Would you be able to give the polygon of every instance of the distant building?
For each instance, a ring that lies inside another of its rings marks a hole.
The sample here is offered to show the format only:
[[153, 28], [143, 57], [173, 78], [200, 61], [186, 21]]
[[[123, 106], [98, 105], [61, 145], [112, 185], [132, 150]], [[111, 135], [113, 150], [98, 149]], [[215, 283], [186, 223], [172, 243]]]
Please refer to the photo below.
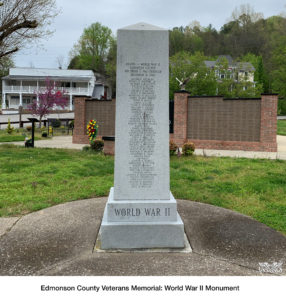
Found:
[[47, 77], [48, 79], [57, 82], [57, 89], [65, 91], [69, 98], [69, 105], [66, 109], [73, 110], [73, 100], [74, 96], [89, 96], [98, 99], [104, 99], [111, 98], [111, 89], [105, 84], [103, 79], [100, 74], [97, 74], [90, 70], [69, 70], [55, 69], [33, 68], [10, 68], [8, 76], [2, 78], [2, 109], [10, 108], [14, 109], [18, 109], [19, 105], [25, 108], [35, 100], [37, 100], [37, 95], [39, 91], [44, 91], [45, 89]]
[[[247, 62], [240, 62], [234, 61], [232, 57], [229, 55], [220, 55], [217, 60], [213, 61], [205, 61], [205, 65], [209, 68], [210, 68], [214, 69], [216, 77], [217, 77], [218, 81], [222, 80], [226, 78], [233, 78], [235, 82], [240, 82], [244, 81], [248, 82], [253, 83], [253, 86], [255, 86], [254, 77], [255, 68], [254, 67], [251, 63]], [[220, 62], [224, 61], [222, 60], [227, 60], [228, 64], [228, 68], [227, 70], [221, 69], [219, 67]]]

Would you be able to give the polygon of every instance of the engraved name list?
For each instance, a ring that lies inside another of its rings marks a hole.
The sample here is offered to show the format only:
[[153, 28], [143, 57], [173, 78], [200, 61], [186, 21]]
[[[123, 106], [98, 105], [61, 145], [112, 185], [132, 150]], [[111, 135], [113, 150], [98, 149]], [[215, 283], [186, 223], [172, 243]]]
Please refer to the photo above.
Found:
[[156, 93], [155, 88], [156, 80], [156, 76], [163, 72], [160, 68], [160, 63], [148, 63], [144, 62], [140, 63], [128, 62], [126, 65], [125, 74], [129, 77], [130, 91], [129, 96], [131, 113], [128, 121], [129, 127], [129, 152], [131, 159], [129, 163], [129, 169], [130, 173], [128, 175], [129, 181], [132, 188], [149, 188], [153, 186], [156, 173], [154, 166], [155, 164], [153, 156], [156, 142], [156, 122], [154, 115], [154, 103], [156, 99]]

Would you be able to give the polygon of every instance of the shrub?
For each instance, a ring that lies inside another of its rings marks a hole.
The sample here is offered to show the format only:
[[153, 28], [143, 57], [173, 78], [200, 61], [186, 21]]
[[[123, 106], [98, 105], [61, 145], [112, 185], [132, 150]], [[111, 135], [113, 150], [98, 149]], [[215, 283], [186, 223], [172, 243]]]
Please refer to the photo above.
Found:
[[53, 128], [57, 128], [61, 126], [61, 121], [58, 119], [54, 119], [56, 120], [52, 120], [51, 124]]
[[278, 108], [277, 106], [278, 110], [278, 115], [286, 115], [286, 100], [282, 99], [279, 99], [278, 102]]
[[48, 135], [48, 133], [46, 132], [42, 132], [42, 137], [46, 138]]
[[177, 144], [172, 141], [169, 142], [169, 147], [170, 155], [175, 155], [176, 152], [178, 148]]
[[90, 146], [84, 146], [82, 149], [82, 151], [86, 152], [90, 150]]
[[32, 130], [32, 126], [27, 126], [26, 129], [27, 131], [31, 131]]
[[8, 124], [6, 130], [8, 134], [12, 134], [14, 130], [14, 128], [15, 127], [11, 126], [10, 119], [9, 117], [8, 122]]
[[90, 142], [90, 146], [92, 150], [99, 152], [101, 152], [102, 151], [104, 146], [104, 142], [101, 140], [94, 140]]
[[190, 143], [185, 143], [182, 148], [182, 152], [185, 156], [189, 156], [192, 155], [195, 150], [195, 146], [194, 143], [188, 142]]

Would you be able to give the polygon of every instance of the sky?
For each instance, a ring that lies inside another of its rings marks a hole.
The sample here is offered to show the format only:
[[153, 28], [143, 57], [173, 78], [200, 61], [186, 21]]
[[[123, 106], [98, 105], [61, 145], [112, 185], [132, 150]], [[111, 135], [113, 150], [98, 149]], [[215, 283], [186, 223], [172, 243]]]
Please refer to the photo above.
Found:
[[13, 58], [14, 62], [17, 67], [58, 68], [58, 58], [64, 59], [64, 67], [68, 66], [69, 58], [69, 53], [73, 46], [79, 39], [84, 29], [93, 23], [98, 22], [112, 29], [114, 36], [116, 36], [117, 29], [140, 22], [144, 22], [168, 29], [178, 26], [187, 26], [193, 21], [199, 21], [201, 25], [205, 27], [211, 24], [219, 30], [223, 24], [230, 20], [230, 17], [235, 8], [243, 4], [248, 4], [253, 8], [255, 12], [262, 12], [265, 18], [286, 12], [286, 0], [174, 0], [67, 0], [56, 0], [57, 7], [61, 9], [61, 13], [57, 16], [50, 27], [55, 32], [46, 40], [42, 40], [40, 47], [36, 44], [26, 49], [19, 51]]

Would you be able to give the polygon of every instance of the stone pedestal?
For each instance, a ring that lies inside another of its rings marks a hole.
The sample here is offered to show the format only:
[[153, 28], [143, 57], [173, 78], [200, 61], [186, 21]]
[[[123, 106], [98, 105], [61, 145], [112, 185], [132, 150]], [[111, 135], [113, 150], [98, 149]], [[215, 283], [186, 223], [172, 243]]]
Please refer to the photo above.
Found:
[[105, 210], [100, 232], [101, 248], [105, 249], [164, 248], [184, 248], [184, 228], [182, 220], [178, 214], [176, 201], [170, 192], [169, 157], [169, 86], [168, 82], [169, 76], [168, 31], [145, 23], [141, 23], [118, 30], [117, 43], [117, 86], [116, 115], [114, 188], [111, 189], [108, 201]]
[[155, 200], [145, 200], [133, 202], [129, 201], [115, 201], [113, 188], [111, 188], [100, 230], [101, 249], [109, 249], [156, 248], [184, 248], [184, 227], [181, 219], [177, 211], [177, 204], [171, 193], [170, 200], [161, 201]]

